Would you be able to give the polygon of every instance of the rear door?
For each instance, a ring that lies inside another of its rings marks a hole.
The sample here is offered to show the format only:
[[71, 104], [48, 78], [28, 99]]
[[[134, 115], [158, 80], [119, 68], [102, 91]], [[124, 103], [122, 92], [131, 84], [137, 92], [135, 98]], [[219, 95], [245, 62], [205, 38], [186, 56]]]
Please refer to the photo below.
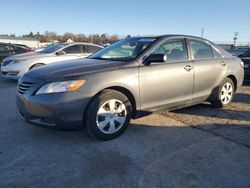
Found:
[[226, 67], [226, 61], [225, 63], [221, 54], [208, 43], [204, 41], [196, 39], [189, 39], [188, 42], [190, 49], [192, 58], [194, 62], [194, 91], [192, 104], [198, 103], [205, 100], [210, 96], [214, 89], [215, 90], [216, 90], [225, 75]]
[[66, 54], [61, 55], [57, 55], [50, 59], [48, 63], [51, 63], [59, 61], [69, 60], [78, 59], [82, 57], [83, 57], [83, 49], [82, 45], [78, 44], [74, 44], [76, 45], [71, 45], [66, 47], [63, 49], [61, 50]]
[[153, 53], [158, 54], [166, 54], [168, 59], [166, 63], [152, 63], [148, 66], [142, 65], [139, 70], [140, 78], [140, 85], [141, 107], [142, 110], [165, 108], [177, 108], [186, 106], [190, 105], [192, 97], [193, 87], [193, 75], [194, 77], [193, 62], [189, 58], [187, 51], [185, 39], [183, 38], [177, 38], [175, 39], [168, 39], [157, 48]]

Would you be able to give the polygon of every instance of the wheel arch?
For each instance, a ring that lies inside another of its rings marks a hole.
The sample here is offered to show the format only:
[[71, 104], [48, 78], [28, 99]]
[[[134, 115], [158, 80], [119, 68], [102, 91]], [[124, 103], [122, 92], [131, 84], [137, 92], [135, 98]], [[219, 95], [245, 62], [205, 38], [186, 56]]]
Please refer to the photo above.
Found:
[[[136, 99], [132, 92], [128, 89], [126, 87], [120, 86], [108, 86], [110, 87], [106, 87], [102, 89], [94, 95], [88, 103], [86, 108], [88, 108], [88, 107], [92, 100], [93, 99], [98, 95], [105, 90], [113, 90], [118, 91], [122, 93], [130, 100], [132, 107], [132, 118], [135, 118], [136, 117], [137, 107], [138, 103], [137, 105]], [[85, 113], [84, 111], [84, 115], [85, 117]]]
[[237, 80], [235, 76], [231, 74], [226, 77], [230, 79], [233, 81], [234, 85], [234, 93], [237, 89]]
[[30, 66], [29, 69], [30, 71], [34, 66], [41, 65], [42, 66], [46, 64], [42, 63], [38, 62], [40, 63], [35, 63]]

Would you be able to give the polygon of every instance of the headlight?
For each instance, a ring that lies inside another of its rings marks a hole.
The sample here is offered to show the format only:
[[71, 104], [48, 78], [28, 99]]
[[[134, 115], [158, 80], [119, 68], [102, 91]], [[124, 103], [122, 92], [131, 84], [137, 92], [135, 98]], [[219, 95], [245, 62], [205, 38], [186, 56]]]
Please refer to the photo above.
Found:
[[83, 80], [74, 80], [72, 81], [55, 82], [54, 82], [43, 85], [36, 93], [37, 96], [39, 94], [50, 93], [64, 92], [69, 91], [75, 91], [81, 87], [87, 81]]
[[19, 60], [14, 60], [10, 63], [12, 64], [25, 62], [24, 61], [27, 59], [21, 59]]

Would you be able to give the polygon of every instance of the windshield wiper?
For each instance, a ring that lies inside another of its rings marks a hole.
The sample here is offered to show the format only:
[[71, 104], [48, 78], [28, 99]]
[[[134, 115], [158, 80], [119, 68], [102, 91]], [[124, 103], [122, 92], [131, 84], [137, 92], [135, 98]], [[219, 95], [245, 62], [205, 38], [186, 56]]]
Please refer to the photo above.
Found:
[[89, 57], [89, 59], [93, 59], [102, 60], [108, 60], [106, 58], [96, 57]]

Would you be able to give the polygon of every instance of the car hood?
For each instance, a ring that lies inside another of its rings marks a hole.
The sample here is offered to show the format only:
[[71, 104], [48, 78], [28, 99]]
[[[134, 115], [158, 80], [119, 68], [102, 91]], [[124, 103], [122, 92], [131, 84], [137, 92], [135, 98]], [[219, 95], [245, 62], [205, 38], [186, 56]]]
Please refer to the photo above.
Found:
[[30, 71], [25, 74], [26, 76], [37, 79], [47, 81], [45, 82], [56, 81], [65, 80], [66, 78], [70, 79], [74, 79], [74, 77], [76, 77], [91, 73], [106, 71], [111, 70], [119, 69], [120, 66], [125, 64], [125, 62], [117, 61], [100, 60], [90, 59], [79, 59], [77, 60], [71, 60], [59, 62], [43, 66]]
[[45, 57], [49, 57], [53, 54], [38, 53], [27, 53], [23, 54], [13, 55], [5, 59], [8, 60], [15, 60], [19, 59], [17, 60], [28, 59], [41, 58]]

